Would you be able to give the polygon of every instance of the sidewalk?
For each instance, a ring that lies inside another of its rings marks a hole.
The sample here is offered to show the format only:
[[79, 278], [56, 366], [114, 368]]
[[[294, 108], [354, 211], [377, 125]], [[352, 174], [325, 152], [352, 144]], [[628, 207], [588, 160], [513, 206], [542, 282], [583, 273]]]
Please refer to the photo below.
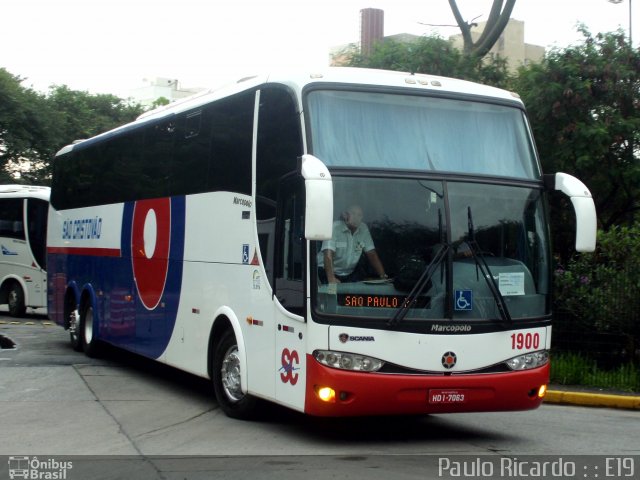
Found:
[[640, 410], [640, 394], [634, 393], [616, 392], [580, 386], [550, 385], [544, 399], [544, 403], [586, 406], [615, 408]]

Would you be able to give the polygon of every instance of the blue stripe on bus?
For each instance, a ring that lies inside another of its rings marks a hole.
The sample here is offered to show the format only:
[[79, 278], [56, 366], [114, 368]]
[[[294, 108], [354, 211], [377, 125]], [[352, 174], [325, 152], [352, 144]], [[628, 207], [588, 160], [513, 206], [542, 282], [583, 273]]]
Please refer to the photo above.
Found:
[[[135, 202], [126, 202], [123, 217], [121, 246], [123, 257], [127, 259], [126, 276], [130, 282], [132, 292], [135, 297], [135, 352], [153, 358], [158, 358], [166, 348], [168, 344], [175, 325], [180, 297], [182, 279], [184, 252], [185, 218], [185, 196], [171, 198], [171, 222], [169, 263], [163, 297], [159, 305], [152, 310], [148, 310], [143, 304], [136, 289], [131, 258], [132, 228]], [[117, 339], [108, 339], [111, 343], [118, 344]]]
[[137, 292], [133, 271], [131, 255], [131, 234], [135, 202], [125, 202], [122, 223], [121, 246], [121, 257], [109, 257], [78, 255], [51, 255], [56, 259], [51, 265], [58, 266], [64, 271], [62, 264], [66, 263], [66, 284], [91, 285], [95, 291], [101, 292], [96, 303], [97, 330], [98, 338], [112, 344], [155, 359], [163, 353], [168, 344], [175, 326], [181, 291], [185, 238], [185, 196], [171, 198], [171, 219], [169, 263], [163, 295], [160, 303], [152, 310], [145, 308]]

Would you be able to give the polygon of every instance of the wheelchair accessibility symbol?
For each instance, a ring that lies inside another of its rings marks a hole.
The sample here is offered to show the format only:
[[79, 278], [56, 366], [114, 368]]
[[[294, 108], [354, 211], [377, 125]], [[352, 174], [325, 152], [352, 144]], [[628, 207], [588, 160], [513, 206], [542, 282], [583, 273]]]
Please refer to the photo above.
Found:
[[454, 302], [456, 311], [471, 311], [473, 308], [473, 294], [472, 290], [455, 290], [455, 297]]

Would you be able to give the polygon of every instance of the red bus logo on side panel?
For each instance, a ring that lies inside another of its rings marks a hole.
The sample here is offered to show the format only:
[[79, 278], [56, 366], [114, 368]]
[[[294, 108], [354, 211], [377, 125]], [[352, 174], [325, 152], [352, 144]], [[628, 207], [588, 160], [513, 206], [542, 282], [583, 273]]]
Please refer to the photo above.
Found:
[[169, 197], [160, 199], [142, 200], [135, 203], [132, 223], [131, 250], [133, 273], [138, 293], [143, 304], [149, 311], [155, 309], [160, 302], [166, 283], [169, 259], [171, 219], [171, 205]]
[[284, 348], [281, 355], [281, 365], [279, 371], [281, 371], [280, 376], [282, 382], [286, 383], [290, 382], [292, 386], [298, 382], [299, 374], [295, 372], [299, 370], [298, 366], [300, 362], [297, 350], [289, 351], [289, 348]]

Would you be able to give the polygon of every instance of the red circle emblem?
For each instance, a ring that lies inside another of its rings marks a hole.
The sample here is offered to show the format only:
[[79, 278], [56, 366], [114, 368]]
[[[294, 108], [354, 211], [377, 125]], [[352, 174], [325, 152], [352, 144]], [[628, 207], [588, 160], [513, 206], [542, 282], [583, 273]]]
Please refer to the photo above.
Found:
[[134, 206], [131, 245], [133, 274], [139, 296], [143, 304], [147, 309], [152, 310], [158, 305], [162, 296], [167, 278], [170, 242], [171, 214], [170, 198], [143, 200], [136, 202]]
[[442, 357], [442, 364], [444, 368], [449, 369], [453, 368], [456, 365], [457, 361], [457, 357], [455, 353], [451, 351], [445, 353]]

